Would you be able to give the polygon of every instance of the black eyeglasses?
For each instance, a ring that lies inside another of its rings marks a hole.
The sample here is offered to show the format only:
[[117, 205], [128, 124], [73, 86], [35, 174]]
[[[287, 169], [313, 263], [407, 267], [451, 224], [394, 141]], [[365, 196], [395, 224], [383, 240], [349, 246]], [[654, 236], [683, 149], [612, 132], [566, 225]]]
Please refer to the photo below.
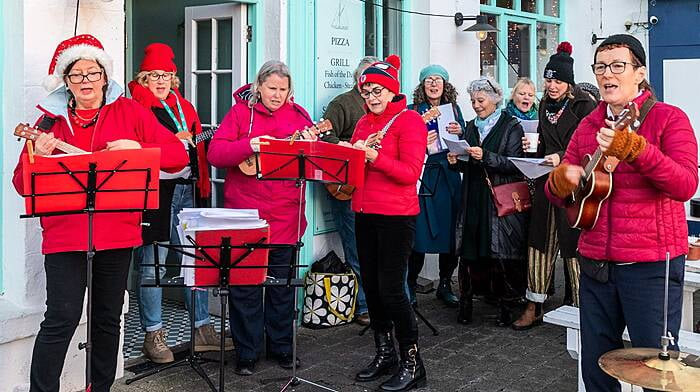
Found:
[[370, 94], [374, 96], [375, 97], [379, 97], [382, 93], [385, 88], [383, 87], [377, 87], [369, 91], [363, 90], [359, 93], [363, 99], [368, 99], [370, 96]]
[[493, 91], [494, 93], [498, 95], [498, 93], [494, 86], [490, 81], [489, 79], [485, 79]]
[[631, 65], [635, 69], [640, 67], [639, 65], [632, 63], [620, 61], [615, 61], [609, 64], [601, 63], [595, 63], [590, 66], [594, 74], [598, 75], [602, 75], [606, 72], [606, 68], [610, 68], [611, 73], [616, 74], [620, 74], [624, 72], [626, 68], [626, 65]]
[[427, 78], [424, 80], [424, 84], [427, 85], [442, 85], [444, 82], [444, 80], [440, 77], [436, 78]]
[[102, 70], [97, 72], [93, 72], [86, 74], [71, 74], [67, 75], [68, 80], [74, 84], [79, 84], [86, 80], [90, 82], [95, 82], [101, 79], [103, 74]]
[[155, 82], [162, 78], [164, 82], [165, 81], [169, 81], [173, 78], [173, 74], [172, 72], [168, 72], [160, 74], [156, 72], [152, 72], [148, 74], [148, 76], [149, 80]]

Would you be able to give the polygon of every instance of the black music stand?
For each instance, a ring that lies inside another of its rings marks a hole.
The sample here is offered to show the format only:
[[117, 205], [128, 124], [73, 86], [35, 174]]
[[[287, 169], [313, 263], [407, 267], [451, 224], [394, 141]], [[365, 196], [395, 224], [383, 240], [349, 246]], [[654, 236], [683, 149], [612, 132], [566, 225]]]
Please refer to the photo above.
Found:
[[29, 193], [22, 195], [25, 199], [27, 213], [19, 217], [26, 218], [86, 214], [88, 219], [86, 260], [87, 266], [86, 282], [87, 290], [86, 327], [87, 333], [86, 342], [80, 342], [78, 348], [86, 351], [86, 391], [91, 391], [92, 375], [91, 363], [92, 349], [91, 336], [92, 320], [92, 275], [93, 261], [96, 251], [93, 242], [93, 219], [95, 213], [122, 212], [142, 212], [148, 209], [157, 208], [158, 196], [158, 172], [160, 157], [160, 149], [141, 149], [137, 150], [103, 151], [90, 154], [69, 155], [52, 157], [34, 156], [35, 163], [31, 163], [28, 155], [23, 156], [23, 177], [25, 189], [29, 188]]
[[[259, 152], [256, 156], [256, 175], [259, 180], [294, 180], [299, 191], [299, 198], [297, 230], [297, 243], [295, 247], [294, 263], [295, 268], [289, 270], [288, 283], [292, 280], [292, 273], [295, 279], [301, 281], [298, 277], [298, 272], [300, 252], [303, 245], [301, 231], [301, 217], [304, 212], [302, 199], [304, 195], [304, 181], [313, 181], [327, 183], [347, 184], [349, 177], [349, 160], [322, 156], [312, 153], [308, 154], [301, 148], [297, 153], [281, 152]], [[279, 392], [283, 392], [303, 383], [328, 391], [334, 392], [338, 391], [315, 382], [297, 376], [297, 337], [298, 331], [297, 324], [299, 316], [298, 295], [298, 288], [303, 287], [303, 283], [294, 287], [294, 314], [292, 322], [292, 375]], [[261, 161], [265, 156], [286, 158], [285, 162], [266, 172], [261, 171]], [[336, 170], [329, 170], [323, 167], [323, 162], [340, 163], [340, 168]], [[321, 171], [321, 177], [307, 177], [307, 166], [314, 170]], [[292, 178], [286, 173], [282, 174], [284, 168], [293, 169], [296, 165]]]
[[[214, 295], [220, 297], [220, 342], [219, 361], [219, 383], [218, 390], [201, 367], [201, 362], [214, 362], [201, 357], [200, 353], [194, 353], [194, 289], [192, 293], [192, 305], [190, 309], [190, 323], [191, 337], [188, 356], [184, 358], [164, 366], [155, 368], [126, 381], [126, 385], [149, 376], [186, 363], [204, 380], [213, 392], [223, 392], [225, 388], [225, 341], [227, 301], [229, 292], [231, 271], [251, 268], [258, 269], [263, 268], [267, 269], [267, 265], [238, 265], [257, 249], [266, 249], [295, 248], [295, 245], [265, 243], [266, 237], [261, 237], [257, 242], [238, 245], [231, 245], [231, 237], [222, 237], [219, 245], [200, 245], [190, 236], [186, 236], [191, 245], [175, 245], [154, 243], [154, 247], [163, 247], [198, 260], [206, 261], [207, 265], [180, 265], [179, 268], [206, 269], [216, 269], [218, 273], [216, 284], [202, 284], [188, 285], [180, 278], [161, 279], [159, 273], [155, 273], [155, 278], [142, 284], [142, 287], [214, 288]], [[235, 286], [274, 286], [285, 285], [291, 287], [295, 287], [302, 284], [301, 280], [285, 279], [269, 279], [262, 284], [242, 285]], [[154, 264], [142, 264], [142, 266], [153, 267], [158, 271], [161, 265], [157, 249], [154, 249]], [[232, 260], [231, 253], [232, 249], [240, 249], [245, 251]], [[218, 251], [219, 256], [217, 261], [212, 255], [212, 251]], [[290, 264], [289, 269], [298, 268], [295, 264]], [[198, 251], [199, 255], [188, 250]]]

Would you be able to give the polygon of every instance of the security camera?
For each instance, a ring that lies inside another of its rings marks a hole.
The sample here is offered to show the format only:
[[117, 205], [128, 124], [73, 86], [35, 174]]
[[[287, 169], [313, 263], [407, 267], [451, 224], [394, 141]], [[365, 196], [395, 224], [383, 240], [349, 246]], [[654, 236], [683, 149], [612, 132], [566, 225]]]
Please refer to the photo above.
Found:
[[651, 15], [649, 19], [649, 23], [652, 25], [656, 25], [659, 21], [659, 18], [657, 16]]

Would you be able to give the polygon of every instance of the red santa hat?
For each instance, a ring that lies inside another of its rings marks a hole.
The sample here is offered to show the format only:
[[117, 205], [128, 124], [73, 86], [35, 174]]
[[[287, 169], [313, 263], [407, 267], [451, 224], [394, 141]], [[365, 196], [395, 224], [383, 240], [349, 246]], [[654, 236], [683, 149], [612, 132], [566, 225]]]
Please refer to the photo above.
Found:
[[399, 94], [400, 88], [400, 83], [398, 79], [398, 73], [401, 63], [400, 58], [396, 55], [390, 55], [383, 61], [374, 63], [364, 70], [359, 81], [359, 87], [361, 87], [367, 83], [374, 83], [379, 84], [391, 91], [395, 94]]
[[103, 46], [98, 39], [91, 35], [87, 34], [83, 34], [69, 38], [61, 42], [56, 48], [49, 67], [48, 75], [44, 80], [42, 84], [47, 91], [52, 91], [59, 87], [63, 82], [63, 76], [67, 67], [74, 62], [81, 59], [97, 61], [105, 71], [108, 79], [112, 77], [113, 73], [113, 60], [105, 51]]
[[170, 46], [162, 43], [152, 43], [145, 48], [143, 61], [140, 66], [140, 71], [148, 71], [159, 70], [176, 73], [177, 69], [174, 60], [175, 55]]

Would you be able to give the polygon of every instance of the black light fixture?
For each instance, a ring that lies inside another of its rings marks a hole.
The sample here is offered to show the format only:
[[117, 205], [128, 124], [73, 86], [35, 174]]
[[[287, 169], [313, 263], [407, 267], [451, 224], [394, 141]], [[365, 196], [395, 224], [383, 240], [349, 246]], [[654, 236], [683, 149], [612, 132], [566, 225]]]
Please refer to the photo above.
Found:
[[596, 45], [598, 41], [601, 41], [606, 39], [609, 37], [599, 37], [594, 33], [593, 32], [591, 39], [591, 45]]
[[473, 20], [477, 23], [463, 30], [464, 31], [476, 32], [477, 37], [480, 41], [484, 41], [486, 39], [489, 32], [498, 32], [499, 30], [493, 26], [488, 23], [488, 17], [485, 15], [465, 16], [461, 13], [457, 12], [454, 16], [455, 26], [462, 26], [465, 20]]

